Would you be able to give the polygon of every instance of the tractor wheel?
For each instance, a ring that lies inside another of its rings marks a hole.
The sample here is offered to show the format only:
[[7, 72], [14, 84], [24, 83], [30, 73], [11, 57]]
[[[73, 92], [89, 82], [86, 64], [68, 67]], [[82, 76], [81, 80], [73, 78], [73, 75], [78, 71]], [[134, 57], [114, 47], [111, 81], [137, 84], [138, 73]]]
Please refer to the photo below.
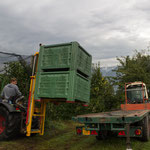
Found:
[[0, 106], [0, 140], [8, 139], [13, 137], [17, 134], [19, 133], [20, 129], [20, 115], [17, 113], [9, 113], [9, 111], [4, 107]]
[[143, 133], [142, 140], [144, 141], [148, 141], [150, 137], [150, 130], [149, 125], [150, 121], [149, 123], [149, 118], [147, 115], [143, 120]]

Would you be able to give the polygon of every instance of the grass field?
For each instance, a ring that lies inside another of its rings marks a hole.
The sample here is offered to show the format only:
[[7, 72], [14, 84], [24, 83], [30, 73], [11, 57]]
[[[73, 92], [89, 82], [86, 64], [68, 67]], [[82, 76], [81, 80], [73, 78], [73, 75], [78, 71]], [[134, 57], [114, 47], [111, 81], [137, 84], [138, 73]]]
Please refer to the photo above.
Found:
[[[75, 128], [76, 124], [70, 121], [60, 122], [53, 121], [52, 123], [51, 121], [51, 126], [45, 131], [45, 135], [44, 136], [40, 136], [38, 135], [29, 137], [21, 136], [16, 138], [9, 141], [1, 141], [0, 144], [0, 150], [124, 150], [126, 149], [125, 145], [125, 141], [126, 142], [124, 138], [110, 138], [104, 141], [97, 141], [95, 137], [93, 136], [79, 136], [75, 134]], [[150, 142], [142, 142], [136, 139], [132, 139], [132, 146], [133, 150], [150, 150]]]

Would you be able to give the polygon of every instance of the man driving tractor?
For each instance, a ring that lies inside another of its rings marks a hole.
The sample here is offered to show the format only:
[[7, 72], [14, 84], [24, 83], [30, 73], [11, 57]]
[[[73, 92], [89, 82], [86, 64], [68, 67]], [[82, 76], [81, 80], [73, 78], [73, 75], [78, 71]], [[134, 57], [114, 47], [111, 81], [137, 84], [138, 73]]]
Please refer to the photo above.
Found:
[[4, 102], [6, 102], [10, 104], [13, 104], [17, 98], [21, 96], [22, 94], [19, 89], [17, 85], [17, 79], [15, 78], [11, 78], [11, 80], [9, 84], [5, 85], [5, 86], [2, 91], [1, 95], [3, 103]]

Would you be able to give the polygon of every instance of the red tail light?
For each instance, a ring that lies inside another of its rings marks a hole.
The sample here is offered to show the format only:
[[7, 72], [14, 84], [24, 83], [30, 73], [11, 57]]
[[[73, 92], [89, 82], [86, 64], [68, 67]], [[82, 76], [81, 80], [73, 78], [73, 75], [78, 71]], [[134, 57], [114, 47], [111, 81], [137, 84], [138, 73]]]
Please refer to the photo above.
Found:
[[94, 129], [92, 132], [91, 130], [91, 135], [98, 135], [98, 134]]
[[79, 127], [77, 130], [77, 134], [80, 135], [82, 134], [82, 131]]
[[125, 136], [125, 131], [121, 131], [117, 134], [120, 135]]
[[88, 104], [83, 104], [84, 107], [88, 107]]
[[138, 130], [135, 130], [135, 135], [141, 135], [142, 131], [140, 129], [136, 129]]
[[16, 110], [20, 110], [17, 106], [16, 109]]

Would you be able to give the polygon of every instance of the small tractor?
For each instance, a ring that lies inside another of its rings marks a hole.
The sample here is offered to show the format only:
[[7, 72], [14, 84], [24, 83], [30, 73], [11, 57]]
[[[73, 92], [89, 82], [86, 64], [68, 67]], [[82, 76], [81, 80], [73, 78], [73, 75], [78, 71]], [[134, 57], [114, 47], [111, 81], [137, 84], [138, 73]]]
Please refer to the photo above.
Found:
[[10, 104], [6, 102], [0, 102], [0, 140], [9, 139], [15, 136], [16, 134], [23, 133], [29, 136], [33, 133], [38, 133], [42, 135], [44, 134], [44, 122], [45, 116], [46, 102], [41, 101], [37, 101], [39, 109], [35, 105], [36, 102], [33, 99], [34, 95], [35, 81], [36, 73], [38, 58], [38, 54], [37, 52], [34, 56], [33, 72], [32, 73], [31, 80], [29, 97], [28, 102], [24, 100], [24, 96], [22, 96], [17, 99], [11, 104]]

